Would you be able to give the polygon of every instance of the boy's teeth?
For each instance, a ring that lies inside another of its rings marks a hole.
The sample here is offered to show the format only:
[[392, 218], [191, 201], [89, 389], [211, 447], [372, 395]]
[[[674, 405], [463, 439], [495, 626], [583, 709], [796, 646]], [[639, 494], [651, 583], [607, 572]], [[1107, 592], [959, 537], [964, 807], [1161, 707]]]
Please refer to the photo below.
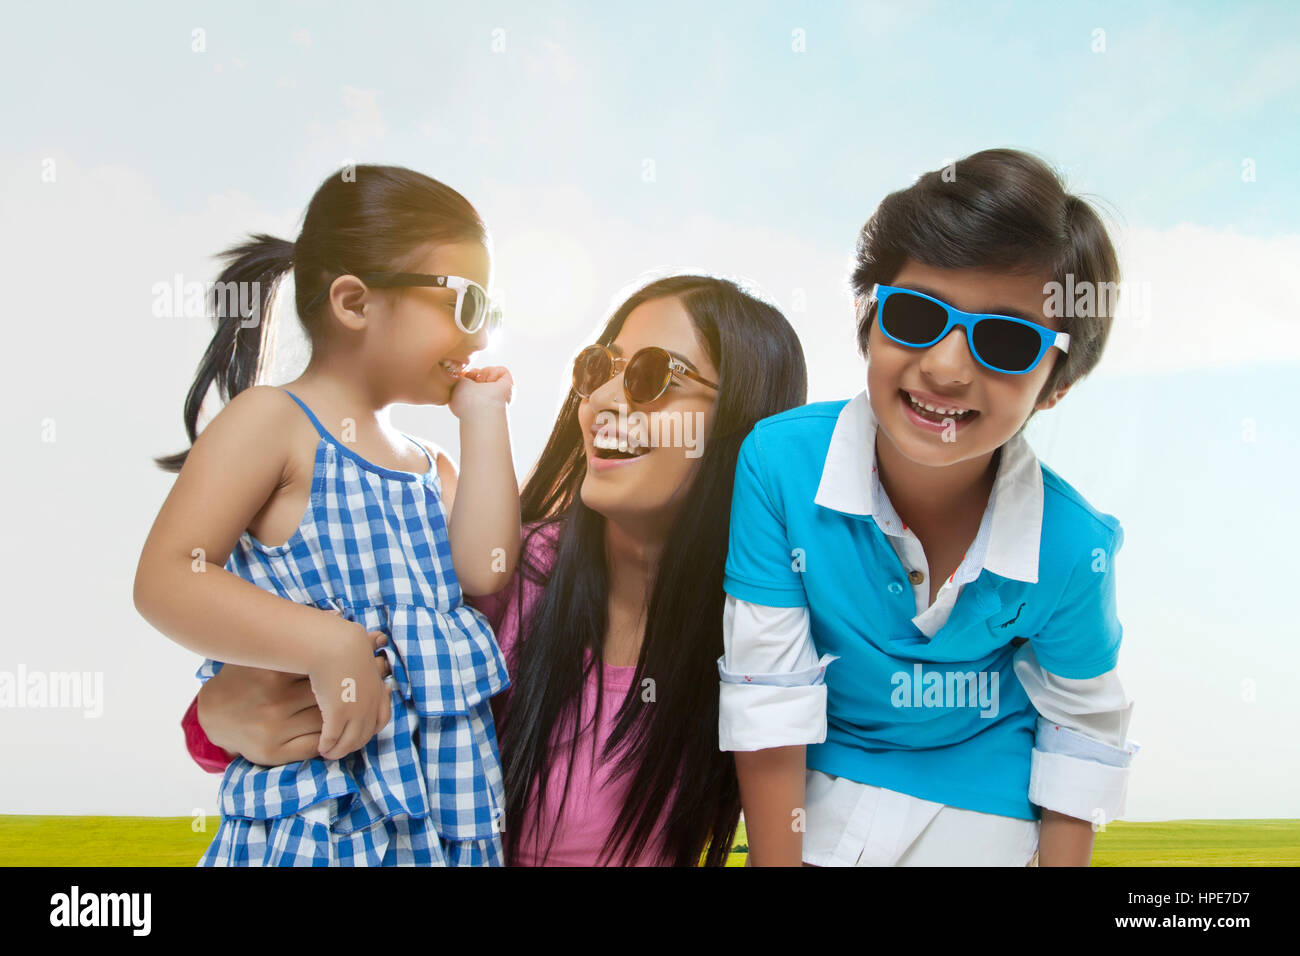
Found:
[[923, 409], [932, 413], [943, 415], [954, 415], [959, 417], [968, 413], [970, 409], [951, 408], [937, 407], [927, 402], [921, 402], [909, 393], [906, 393], [910, 403], [916, 408]]

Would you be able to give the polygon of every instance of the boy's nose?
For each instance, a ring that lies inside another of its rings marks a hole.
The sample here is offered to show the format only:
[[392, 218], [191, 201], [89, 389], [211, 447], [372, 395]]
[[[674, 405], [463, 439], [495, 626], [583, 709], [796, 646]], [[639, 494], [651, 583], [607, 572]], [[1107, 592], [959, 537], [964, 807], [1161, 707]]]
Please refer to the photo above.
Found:
[[941, 341], [926, 349], [921, 361], [922, 370], [939, 382], [969, 381], [973, 373], [974, 359], [970, 351], [964, 329], [955, 328]]

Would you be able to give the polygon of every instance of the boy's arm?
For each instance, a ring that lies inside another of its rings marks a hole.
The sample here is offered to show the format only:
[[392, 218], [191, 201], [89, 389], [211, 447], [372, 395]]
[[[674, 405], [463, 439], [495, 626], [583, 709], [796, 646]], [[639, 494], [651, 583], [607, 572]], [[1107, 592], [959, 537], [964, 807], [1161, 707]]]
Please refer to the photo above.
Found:
[[1039, 840], [1039, 866], [1089, 866], [1094, 840], [1094, 832], [1091, 822], [1043, 808]]
[[810, 637], [807, 607], [777, 608], [753, 604], [727, 595], [723, 623], [725, 654], [719, 661], [720, 687], [719, 716], [720, 749], [734, 751], [749, 848], [750, 866], [799, 866], [803, 861], [805, 744], [824, 742], [826, 735], [826, 689], [823, 682], [825, 665], [836, 658], [830, 655], [819, 660]]
[[800, 866], [802, 862], [802, 828], [797, 825], [804, 803], [805, 745], [769, 748], [750, 752], [736, 752], [735, 759], [749, 850], [747, 861], [748, 866]]
[[454, 567], [464, 594], [491, 595], [503, 588], [514, 572], [521, 548], [521, 526], [518, 482], [514, 470], [506, 410], [508, 402], [508, 373], [503, 369], [476, 370], [482, 378], [456, 385], [458, 391], [465, 386], [496, 381], [501, 387], [490, 393], [480, 387], [472, 402], [461, 398], [454, 409], [460, 421], [460, 475], [445, 455], [439, 455], [438, 468], [448, 520], [448, 531]]
[[1110, 536], [1077, 563], [1059, 609], [1045, 628], [1015, 654], [1014, 671], [1039, 715], [1031, 761], [1029, 800], [1043, 809], [1039, 856], [1041, 865], [1089, 865], [1094, 831], [1123, 814], [1131, 760], [1141, 746], [1126, 736], [1133, 706], [1125, 693], [1115, 668], [1123, 629], [1116, 614], [1114, 558], [1123, 541], [1123, 529], [1116, 524]]
[[1013, 665], [1016, 674], [1039, 715], [1031, 761], [1030, 800], [1043, 809], [1040, 839], [1040, 865], [1089, 865], [1095, 830], [1123, 814], [1131, 760], [1141, 746], [1126, 735], [1133, 705], [1125, 693], [1115, 670], [1089, 679], [1065, 679], [1042, 668], [1030, 644], [1018, 651]]
[[723, 620], [724, 654], [719, 660], [719, 749], [734, 752], [752, 865], [801, 865], [804, 806], [805, 745], [824, 742], [827, 730], [824, 668], [835, 657], [827, 655], [819, 660], [811, 635], [809, 611], [801, 573], [792, 561], [782, 496], [773, 494], [758, 427], [742, 442], [735, 474], [724, 586], [726, 593]]

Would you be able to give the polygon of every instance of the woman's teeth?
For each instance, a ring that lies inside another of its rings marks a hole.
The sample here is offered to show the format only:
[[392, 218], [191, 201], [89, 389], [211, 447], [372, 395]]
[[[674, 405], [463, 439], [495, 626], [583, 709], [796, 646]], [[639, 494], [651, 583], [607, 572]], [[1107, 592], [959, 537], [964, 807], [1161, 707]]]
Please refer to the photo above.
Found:
[[449, 360], [442, 360], [439, 364], [447, 373], [453, 377], [459, 377], [465, 368], [466, 363]]
[[955, 407], [936, 406], [927, 402], [921, 402], [905, 391], [903, 392], [913, 409], [924, 417], [937, 421], [950, 417], [958, 421], [966, 419], [976, 414], [973, 410]]
[[593, 438], [593, 444], [597, 452], [597, 457], [607, 458], [616, 457], [638, 457], [648, 451], [648, 446], [636, 445], [629, 445], [626, 439], [620, 439], [615, 436], [598, 434]]

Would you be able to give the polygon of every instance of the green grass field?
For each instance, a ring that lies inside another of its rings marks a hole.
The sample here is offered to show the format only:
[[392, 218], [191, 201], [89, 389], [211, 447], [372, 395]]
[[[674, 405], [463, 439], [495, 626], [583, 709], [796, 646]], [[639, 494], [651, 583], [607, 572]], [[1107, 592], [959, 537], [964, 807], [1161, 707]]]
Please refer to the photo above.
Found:
[[[30, 816], [0, 816], [0, 866], [193, 866], [211, 839], [219, 821], [214, 817], [207, 820], [207, 832], [194, 832], [190, 817]], [[1150, 823], [1116, 822], [1097, 835], [1093, 866], [1300, 866], [1300, 820], [1187, 820]], [[730, 866], [744, 866], [746, 838], [742, 827]]]

